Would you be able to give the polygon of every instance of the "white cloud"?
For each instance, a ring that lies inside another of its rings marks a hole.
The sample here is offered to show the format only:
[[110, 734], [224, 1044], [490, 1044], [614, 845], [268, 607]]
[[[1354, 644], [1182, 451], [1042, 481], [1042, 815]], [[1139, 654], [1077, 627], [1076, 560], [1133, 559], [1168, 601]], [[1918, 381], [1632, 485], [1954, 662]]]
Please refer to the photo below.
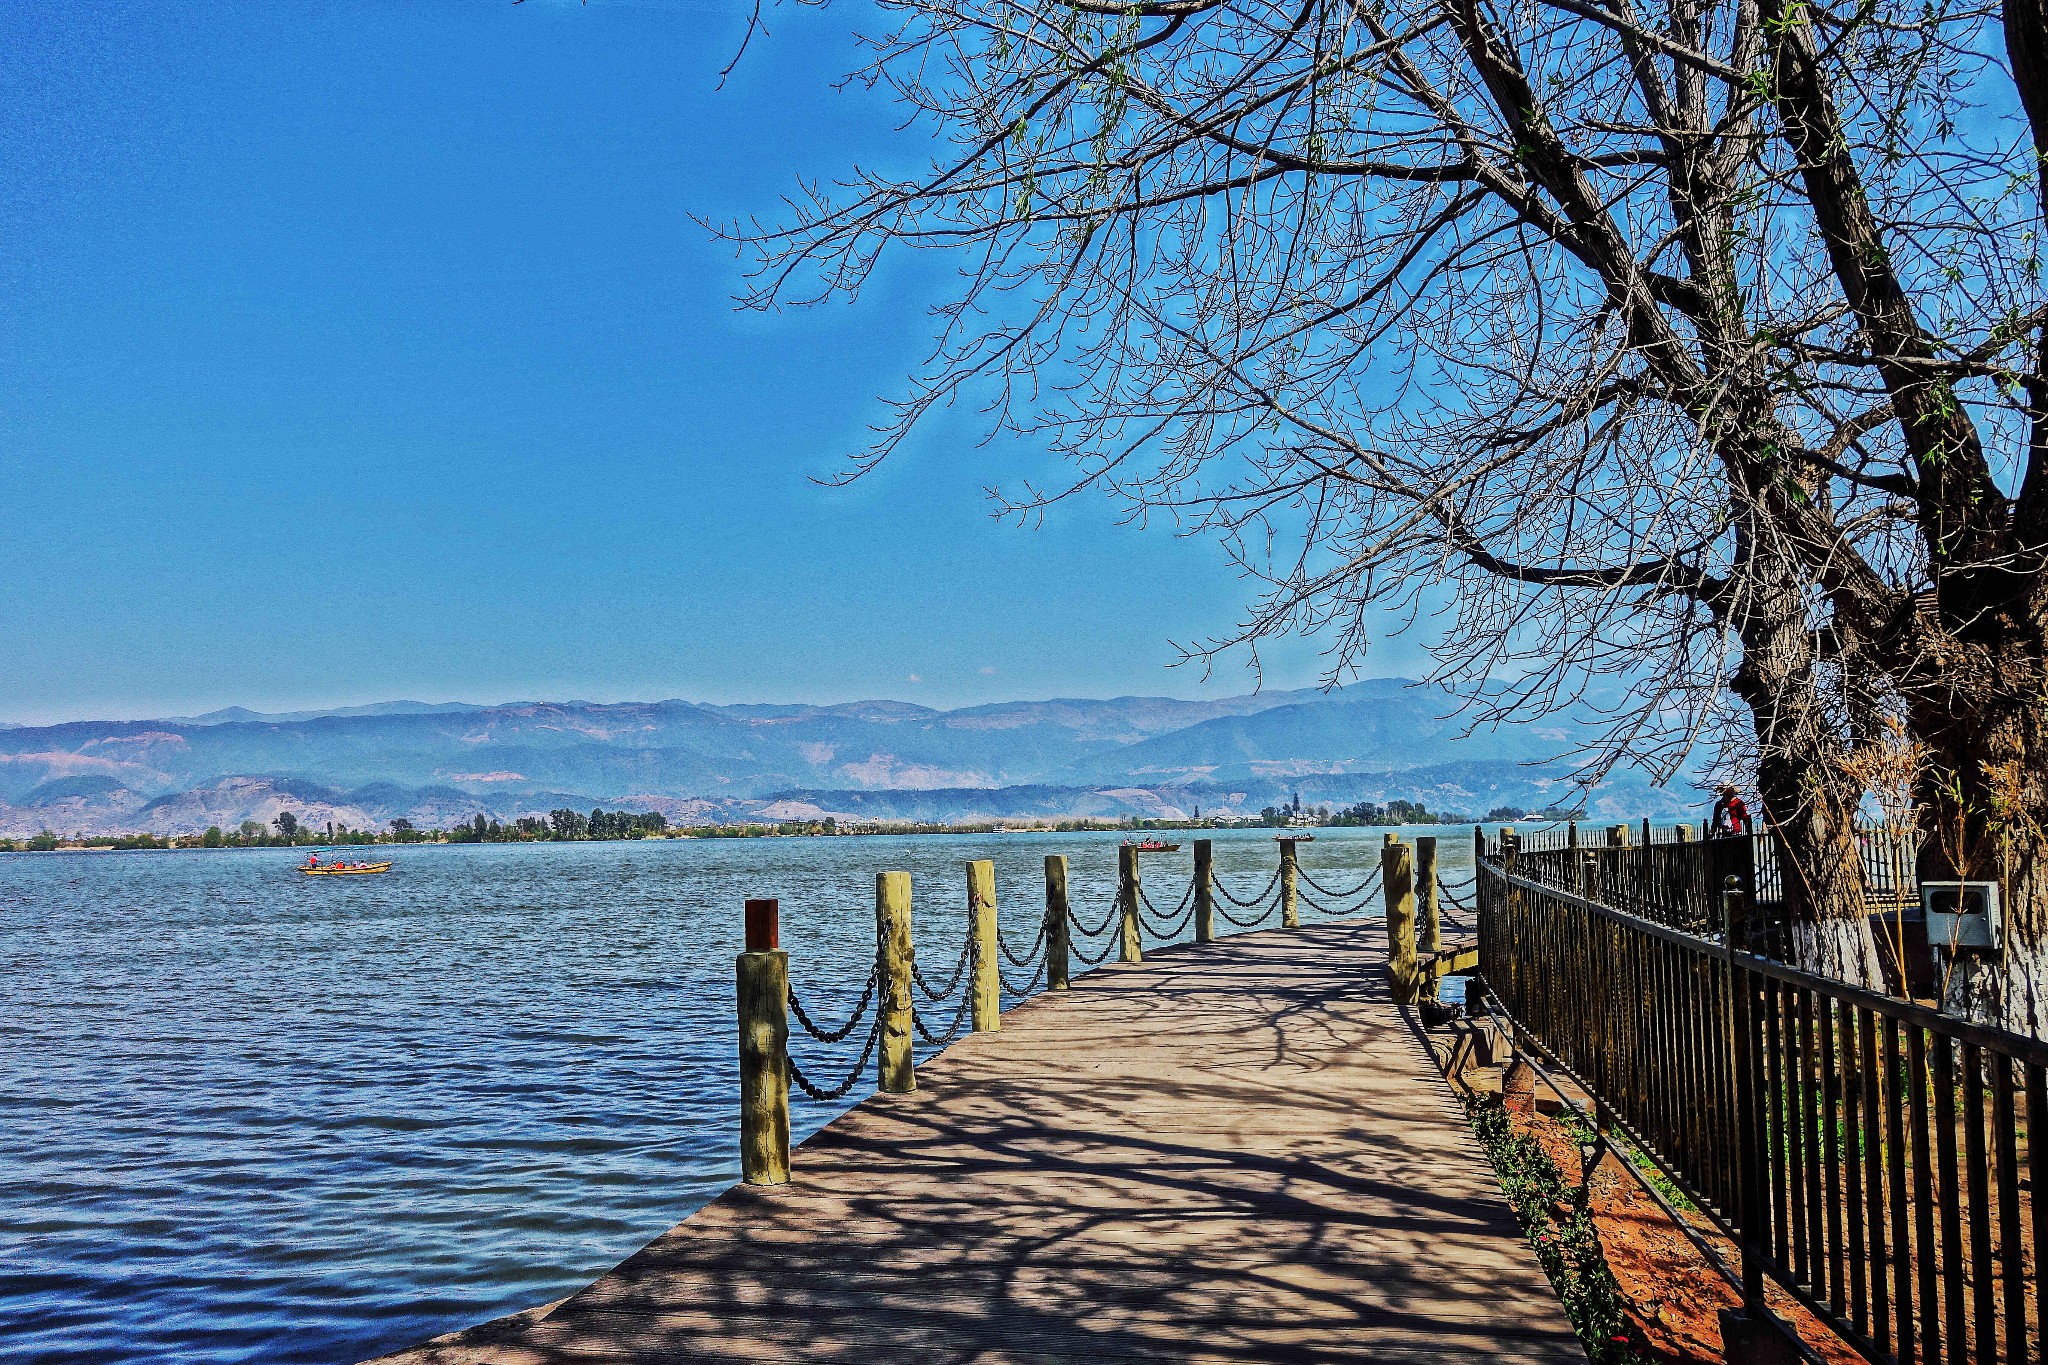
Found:
[[907, 674], [906, 681], [912, 684], [921, 684], [923, 681], [922, 675], [915, 673]]
[[985, 676], [996, 676], [999, 670], [993, 665], [983, 665], [977, 670], [980, 675]]

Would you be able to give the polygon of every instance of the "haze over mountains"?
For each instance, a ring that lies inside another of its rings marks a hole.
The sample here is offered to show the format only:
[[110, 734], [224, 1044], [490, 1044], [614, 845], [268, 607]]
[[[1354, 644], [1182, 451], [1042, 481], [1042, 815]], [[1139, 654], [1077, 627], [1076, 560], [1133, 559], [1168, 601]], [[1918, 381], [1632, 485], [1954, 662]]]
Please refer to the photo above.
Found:
[[[947, 711], [887, 700], [830, 705], [713, 705], [690, 702], [439, 704], [400, 701], [326, 711], [264, 714], [233, 708], [193, 717], [0, 728], [0, 833], [185, 833], [293, 811], [302, 821], [377, 828], [396, 816], [435, 827], [482, 813], [502, 820], [561, 806], [654, 809], [691, 824], [818, 817], [952, 821], [1032, 817], [1253, 813], [1298, 791], [1304, 803], [1337, 805], [1402, 796], [1458, 813], [1576, 799], [1569, 785], [1572, 732], [1558, 725], [1463, 734], [1445, 695], [1385, 678], [1328, 691], [1282, 691], [1212, 700], [1135, 697], [1002, 703]], [[1620, 816], [1681, 810], [1689, 798], [1623, 778], [1595, 794], [1594, 811]]]

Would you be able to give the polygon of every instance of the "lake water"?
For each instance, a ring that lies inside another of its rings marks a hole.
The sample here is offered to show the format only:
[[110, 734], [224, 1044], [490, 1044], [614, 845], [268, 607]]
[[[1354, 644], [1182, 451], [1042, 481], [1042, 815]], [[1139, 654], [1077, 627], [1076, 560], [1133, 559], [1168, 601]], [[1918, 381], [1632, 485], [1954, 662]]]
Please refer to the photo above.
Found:
[[[1033, 834], [403, 847], [391, 875], [358, 879], [303, 878], [292, 850], [0, 856], [0, 1347], [0, 1361], [350, 1362], [573, 1290], [712, 1198], [737, 1178], [733, 964], [746, 896], [779, 896], [793, 979], [814, 1016], [841, 1019], [873, 962], [873, 873], [911, 871], [920, 962], [936, 977], [955, 962], [964, 929], [964, 861], [993, 858], [1005, 929], [1022, 942], [1043, 910], [1042, 856], [1067, 852], [1076, 911], [1091, 922], [1108, 913], [1117, 835]], [[1381, 830], [1324, 830], [1303, 851], [1303, 867], [1332, 891], [1354, 887], [1378, 860]], [[1246, 897], [1267, 883], [1277, 858], [1269, 832], [1215, 831], [1218, 881]], [[1162, 912], [1178, 903], [1192, 862], [1188, 835], [1180, 852], [1146, 857], [1146, 890]], [[792, 1048], [813, 1076], [836, 1081], [853, 1061], [865, 1028], [834, 1049], [798, 1038]], [[1447, 874], [1470, 865], [1470, 832], [1437, 832]], [[799, 1137], [840, 1110], [795, 1097]]]

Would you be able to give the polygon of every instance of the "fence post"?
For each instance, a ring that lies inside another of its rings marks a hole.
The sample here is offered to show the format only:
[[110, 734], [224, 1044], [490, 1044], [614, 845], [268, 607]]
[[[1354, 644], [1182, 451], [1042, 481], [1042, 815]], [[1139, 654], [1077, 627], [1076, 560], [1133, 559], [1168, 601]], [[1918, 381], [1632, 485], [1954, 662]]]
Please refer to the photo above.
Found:
[[1388, 834], [1382, 853], [1382, 869], [1389, 949], [1389, 974], [1394, 1002], [1405, 1005], [1414, 1004], [1419, 997], [1416, 945], [1416, 905], [1412, 851], [1393, 834]]
[[1143, 959], [1139, 917], [1141, 887], [1138, 850], [1132, 845], [1119, 845], [1118, 899], [1120, 924], [1119, 939], [1119, 961], [1125, 963], [1140, 963]]
[[1642, 843], [1645, 848], [1650, 847], [1653, 842], [1651, 820], [1646, 814], [1642, 821]]
[[743, 1182], [756, 1185], [779, 1185], [789, 1180], [789, 1070], [787, 1041], [788, 960], [786, 952], [779, 949], [778, 902], [772, 899], [749, 899], [745, 906], [745, 950], [736, 958], [736, 972], [741, 1110], [740, 1151]]
[[1000, 1027], [1000, 986], [997, 935], [997, 909], [992, 861], [980, 860], [967, 863], [970, 928], [972, 939], [972, 1031], [977, 1032], [997, 1031]]
[[1415, 842], [1415, 876], [1420, 898], [1420, 926], [1418, 950], [1423, 955], [1437, 955], [1442, 948], [1438, 876], [1437, 840], [1435, 836], [1418, 836]]
[[1739, 1245], [1745, 1314], [1760, 1322], [1766, 1315], [1763, 1297], [1763, 1261], [1759, 1251], [1762, 1217], [1761, 1148], [1756, 1127], [1755, 1058], [1753, 1054], [1751, 1011], [1753, 996], [1748, 969], [1739, 961], [1735, 938], [1745, 909], [1740, 880], [1733, 875], [1726, 877], [1722, 894], [1722, 913], [1728, 969], [1734, 1107], [1737, 1132], [1736, 1207], [1740, 1224]]
[[[1504, 877], [1513, 877], [1516, 872], [1519, 850], [1519, 839], [1512, 825], [1501, 825], [1499, 832], [1501, 851], [1501, 864]], [[1503, 882], [1503, 907], [1512, 910], [1514, 902], [1515, 890]]]
[[1052, 990], [1065, 990], [1070, 988], [1070, 911], [1067, 888], [1067, 858], [1063, 855], [1045, 855], [1044, 862], [1046, 897], [1045, 933], [1047, 957], [1047, 989]]
[[1194, 843], [1194, 869], [1195, 939], [1198, 944], [1207, 944], [1214, 940], [1213, 844], [1211, 839], [1199, 839]]
[[1283, 928], [1299, 928], [1298, 867], [1297, 841], [1291, 838], [1283, 838], [1280, 842], [1280, 889], [1281, 923]]
[[880, 1033], [877, 1052], [878, 1088], [885, 1093], [907, 1093], [915, 1091], [912, 978], [913, 950], [911, 915], [911, 876], [905, 871], [876, 874], [877, 999]]

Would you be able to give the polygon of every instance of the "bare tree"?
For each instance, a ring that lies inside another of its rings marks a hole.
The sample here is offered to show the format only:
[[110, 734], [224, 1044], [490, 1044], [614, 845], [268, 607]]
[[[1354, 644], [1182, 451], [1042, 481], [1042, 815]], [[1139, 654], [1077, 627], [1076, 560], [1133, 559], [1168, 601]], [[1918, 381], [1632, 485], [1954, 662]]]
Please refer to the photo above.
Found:
[[[765, 307], [857, 292], [893, 247], [941, 248], [961, 261], [960, 287], [937, 309], [937, 347], [849, 478], [887, 456], [930, 410], [962, 398], [985, 402], [991, 430], [1045, 441], [1072, 461], [1070, 480], [1009, 495], [1021, 515], [1088, 488], [1217, 540], [1263, 585], [1237, 629], [1192, 649], [1197, 656], [1303, 631], [1329, 640], [1332, 681], [1354, 669], [1387, 613], [1431, 614], [1443, 637], [1436, 678], [1462, 688], [1477, 723], [1594, 707], [1603, 718], [1586, 776], [1627, 760], [1668, 778], [1706, 751], [1754, 768], [1766, 818], [1795, 857], [1787, 888], [1803, 963], [1855, 981], [1876, 981], [1853, 834], [1866, 746], [1883, 741], [1900, 710], [1920, 722], [1931, 484], [1906, 429], [1940, 402], [1905, 407], [1844, 267], [1881, 243], [1901, 289], [1945, 320], [1922, 348], [1957, 371], [1945, 401], [2014, 424], [2002, 361], [2023, 339], [2040, 291], [2027, 254], [2039, 204], [2011, 188], [2028, 163], [2012, 100], [1970, 92], [2005, 78], [1983, 53], [1992, 11], [1878, 0], [1837, 14], [1764, 0], [1670, 0], [1650, 14], [1626, 0], [1148, 0], [882, 0], [898, 27], [875, 40], [860, 78], [888, 86], [947, 150], [912, 177], [865, 170], [794, 199], [787, 221], [731, 229], [759, 253], [751, 303]], [[1857, 201], [1844, 187], [1842, 160], [1880, 162]]]

